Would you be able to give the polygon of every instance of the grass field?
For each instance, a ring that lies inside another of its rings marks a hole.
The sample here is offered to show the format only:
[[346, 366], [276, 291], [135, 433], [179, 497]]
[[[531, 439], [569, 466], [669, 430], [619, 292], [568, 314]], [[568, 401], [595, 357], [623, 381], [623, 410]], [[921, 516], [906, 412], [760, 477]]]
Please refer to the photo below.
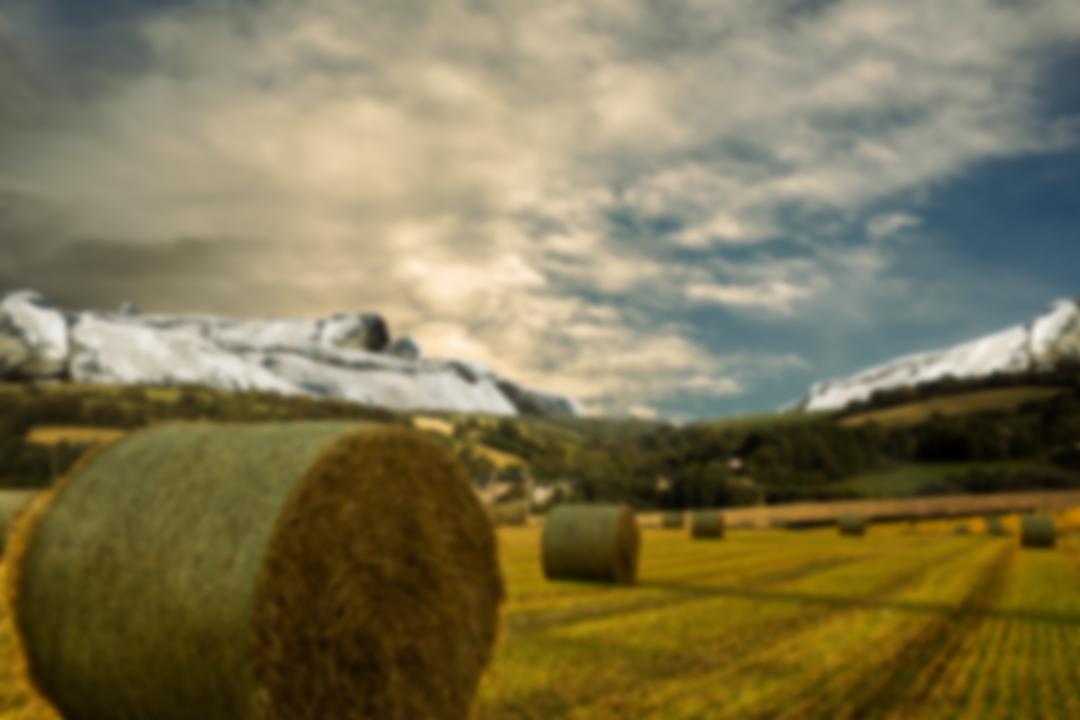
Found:
[[[1020, 550], [1014, 537], [989, 538], [981, 521], [968, 522], [975, 535], [953, 536], [954, 521], [872, 526], [865, 539], [840, 538], [835, 530], [789, 531], [732, 531], [723, 541], [692, 541], [683, 533], [644, 529], [640, 581], [634, 588], [544, 581], [538, 564], [539, 527], [499, 529], [501, 553], [510, 593], [497, 656], [481, 687], [474, 711], [476, 720], [601, 719], [690, 719], [993, 718], [1080, 718], [1080, 541], [1065, 536], [1056, 550]], [[55, 720], [48, 711], [12, 691], [9, 634], [0, 634], [0, 692], [0, 720]], [[1005, 525], [1015, 530], [1018, 520], [1014, 516]]]
[[841, 425], [852, 427], [875, 421], [885, 427], [920, 423], [929, 419], [936, 411], [946, 416], [988, 411], [1011, 410], [1028, 401], [1043, 401], [1065, 392], [1065, 388], [1029, 387], [1014, 387], [984, 390], [952, 396], [943, 396], [890, 408], [852, 415], [840, 421]]

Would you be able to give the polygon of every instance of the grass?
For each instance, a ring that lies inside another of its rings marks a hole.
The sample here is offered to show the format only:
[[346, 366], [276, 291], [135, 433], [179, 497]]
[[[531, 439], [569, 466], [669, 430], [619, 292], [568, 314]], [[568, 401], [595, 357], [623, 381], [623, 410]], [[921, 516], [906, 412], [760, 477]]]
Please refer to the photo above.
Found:
[[[912, 496], [920, 487], [929, 483], [946, 483], [945, 478], [950, 475], [961, 474], [975, 470], [981, 470], [991, 472], [1014, 472], [1027, 469], [1040, 463], [1037, 459], [983, 462], [941, 463], [906, 463], [890, 469], [858, 476], [844, 483], [871, 498], [906, 497]], [[957, 494], [962, 493], [963, 489], [957, 488]]]
[[835, 411], [806, 411], [808, 412], [773, 413], [737, 416], [704, 421], [695, 424], [692, 426], [716, 430], [746, 430], [767, 428], [785, 425], [805, 424], [827, 420], [833, 415]]
[[[1080, 718], [1080, 539], [1071, 535], [1061, 538], [1057, 550], [1019, 550], [1014, 537], [987, 537], [983, 521], [973, 519], [971, 536], [953, 536], [954, 520], [871, 525], [863, 539], [840, 538], [834, 529], [795, 532], [729, 530], [726, 540], [712, 543], [693, 542], [686, 533], [644, 529], [639, 585], [628, 587], [543, 580], [538, 556], [540, 527], [499, 528], [501, 555], [510, 595], [495, 661], [483, 681], [474, 707], [476, 720], [621, 720], [628, 718], [675, 720], [914, 718], [926, 719]], [[46, 708], [18, 694], [11, 685], [11, 638], [0, 623], [0, 720], [58, 720]], [[1080, 528], [1080, 510], [1057, 513], [1059, 528]], [[1019, 519], [1011, 515], [1004, 523], [1014, 533]]]
[[952, 396], [943, 396], [890, 408], [862, 413], [845, 418], [838, 424], [853, 427], [874, 421], [885, 427], [915, 424], [927, 420], [937, 411], [944, 416], [993, 411], [1007, 411], [1015, 409], [1024, 402], [1045, 400], [1065, 392], [1066, 388], [1028, 387], [1016, 387], [984, 390]]

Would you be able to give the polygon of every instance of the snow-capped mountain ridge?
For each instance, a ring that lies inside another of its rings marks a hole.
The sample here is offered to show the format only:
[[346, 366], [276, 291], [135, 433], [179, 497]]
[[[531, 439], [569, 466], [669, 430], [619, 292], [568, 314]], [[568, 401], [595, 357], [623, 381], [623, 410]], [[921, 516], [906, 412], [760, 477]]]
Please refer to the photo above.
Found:
[[867, 369], [847, 378], [828, 380], [814, 384], [806, 396], [782, 410], [834, 410], [867, 398], [875, 391], [922, 384], [950, 376], [961, 378], [983, 377], [998, 372], [1022, 371], [1044, 365], [1062, 357], [1080, 357], [1080, 300], [1056, 300], [1045, 313], [1026, 323], [949, 348], [907, 355]]
[[501, 377], [484, 365], [462, 360], [424, 358], [416, 340], [407, 336], [391, 341], [386, 324], [379, 315], [342, 313], [320, 320], [241, 320], [208, 315], [141, 315], [129, 304], [120, 312], [61, 312], [35, 291], [0, 293], [0, 377], [67, 378], [80, 383], [164, 385], [189, 383], [236, 391], [260, 390], [348, 400], [395, 410], [438, 410], [511, 416], [526, 413], [581, 415], [580, 405], [571, 398], [523, 387]]

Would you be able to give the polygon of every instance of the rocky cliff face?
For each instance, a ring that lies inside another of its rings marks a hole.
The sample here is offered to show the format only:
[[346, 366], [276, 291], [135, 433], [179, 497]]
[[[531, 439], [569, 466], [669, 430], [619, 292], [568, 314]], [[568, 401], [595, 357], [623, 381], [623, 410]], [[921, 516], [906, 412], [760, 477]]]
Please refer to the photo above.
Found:
[[1047, 312], [1027, 323], [950, 348], [906, 356], [863, 371], [848, 378], [831, 380], [815, 384], [806, 396], [783, 410], [829, 410], [842, 408], [851, 403], [868, 398], [875, 390], [917, 385], [950, 376], [964, 378], [984, 376], [997, 372], [1022, 371], [1050, 362], [1061, 357], [1080, 357], [1080, 308], [1075, 300], [1057, 300]]
[[39, 379], [57, 377], [85, 383], [170, 385], [184, 383], [205, 385], [227, 390], [257, 390], [342, 399], [398, 410], [438, 410], [511, 416], [520, 414], [581, 415], [581, 408], [573, 399], [527, 388], [497, 377], [487, 366], [460, 360], [425, 359], [417, 341], [407, 336], [392, 341], [386, 323], [379, 315], [342, 313], [323, 320], [240, 320], [201, 315], [143, 315], [129, 303], [116, 313], [60, 311], [34, 291], [0, 293], [0, 376]]

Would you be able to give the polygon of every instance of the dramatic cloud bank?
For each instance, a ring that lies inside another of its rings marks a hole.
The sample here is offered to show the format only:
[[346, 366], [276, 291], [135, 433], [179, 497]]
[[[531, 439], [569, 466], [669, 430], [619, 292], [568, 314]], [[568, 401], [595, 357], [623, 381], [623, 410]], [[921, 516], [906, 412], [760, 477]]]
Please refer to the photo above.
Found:
[[[378, 312], [435, 356], [468, 358], [528, 384], [575, 396], [592, 412], [677, 416], [678, 397], [736, 395], [786, 369], [807, 365], [796, 353], [704, 340], [696, 311], [744, 315], [766, 325], [831, 314], [857, 323], [865, 309], [893, 302], [908, 286], [889, 272], [905, 245], [930, 243], [918, 211], [928, 192], [986, 160], [1073, 146], [1080, 126], [1039, 114], [1038, 82], [1050, 49], [1080, 41], [1080, 5], [1072, 0], [859, 2], [578, 0], [475, 2], [283, 0], [279, 2], [177, 4], [100, 27], [98, 36], [49, 33], [49, 20], [26, 3], [0, 4], [0, 54], [20, 60], [0, 70], [0, 94], [20, 98], [0, 107], [0, 239], [9, 262], [0, 282], [30, 285], [62, 301], [111, 304], [130, 296], [148, 310], [318, 317], [342, 310]], [[63, 36], [97, 52], [110, 37], [124, 38], [132, 52], [114, 52], [84, 74], [79, 92], [55, 79], [78, 64], [57, 49]], [[52, 53], [34, 51], [36, 39], [51, 43]]]

